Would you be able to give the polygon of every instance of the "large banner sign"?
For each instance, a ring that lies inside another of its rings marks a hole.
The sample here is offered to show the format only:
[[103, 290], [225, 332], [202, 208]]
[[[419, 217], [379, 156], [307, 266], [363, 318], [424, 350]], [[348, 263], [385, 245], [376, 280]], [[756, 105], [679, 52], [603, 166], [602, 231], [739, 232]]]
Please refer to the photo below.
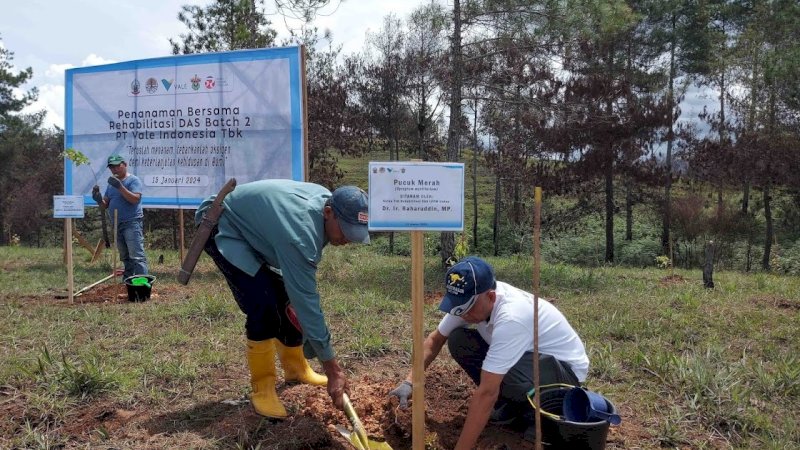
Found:
[[305, 180], [304, 128], [302, 55], [300, 46], [282, 48], [180, 56], [126, 62], [100, 66], [71, 69], [66, 72], [65, 146], [79, 151], [89, 159], [90, 164], [75, 165], [71, 160], [65, 160], [65, 195], [83, 195], [87, 205], [94, 204], [91, 198], [92, 187], [97, 183], [104, 192], [110, 172], [106, 167], [108, 155], [121, 154], [128, 163], [128, 171], [143, 181], [143, 206], [153, 208], [195, 208], [206, 196], [216, 193], [229, 178], [236, 178], [239, 184], [266, 178]]

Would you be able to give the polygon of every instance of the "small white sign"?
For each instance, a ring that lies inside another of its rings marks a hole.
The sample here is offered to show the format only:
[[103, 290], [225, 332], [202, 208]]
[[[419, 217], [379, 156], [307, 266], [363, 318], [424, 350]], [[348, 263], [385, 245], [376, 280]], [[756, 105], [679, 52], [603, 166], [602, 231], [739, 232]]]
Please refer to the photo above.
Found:
[[402, 162], [369, 162], [369, 230], [374, 231], [462, 231], [464, 227], [464, 163]]
[[84, 200], [83, 196], [77, 195], [53, 195], [54, 203], [54, 218], [84, 218]]

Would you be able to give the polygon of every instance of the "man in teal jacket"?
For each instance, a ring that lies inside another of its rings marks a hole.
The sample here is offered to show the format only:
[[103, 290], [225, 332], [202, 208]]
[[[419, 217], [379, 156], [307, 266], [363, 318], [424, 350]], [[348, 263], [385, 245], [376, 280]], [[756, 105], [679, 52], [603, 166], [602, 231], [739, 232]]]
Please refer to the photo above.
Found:
[[[319, 185], [289, 180], [263, 180], [237, 186], [223, 201], [223, 212], [205, 248], [225, 277], [239, 307], [246, 315], [247, 354], [253, 391], [251, 401], [257, 414], [276, 419], [286, 418], [287, 413], [275, 390], [275, 353], [283, 366], [285, 380], [323, 386], [327, 384], [328, 393], [337, 408], [343, 409], [343, 394], [349, 387], [330, 342], [331, 336], [321, 309], [316, 277], [316, 272], [325, 244], [342, 245], [349, 243], [369, 243], [368, 224], [368, 199], [365, 192], [354, 186], [343, 186], [332, 192]], [[315, 373], [305, 359], [317, 356], [321, 360], [326, 376]], [[204, 201], [198, 209], [195, 220], [198, 224], [213, 200], [213, 196]]]

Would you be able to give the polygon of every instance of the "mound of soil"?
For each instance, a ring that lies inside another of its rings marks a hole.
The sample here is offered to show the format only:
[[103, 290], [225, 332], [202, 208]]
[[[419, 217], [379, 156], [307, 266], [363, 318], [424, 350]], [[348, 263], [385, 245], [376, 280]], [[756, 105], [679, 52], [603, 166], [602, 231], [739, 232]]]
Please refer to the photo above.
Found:
[[751, 302], [769, 307], [787, 310], [800, 310], [800, 302], [779, 296], [771, 295], [766, 295], [762, 296], [751, 298]]

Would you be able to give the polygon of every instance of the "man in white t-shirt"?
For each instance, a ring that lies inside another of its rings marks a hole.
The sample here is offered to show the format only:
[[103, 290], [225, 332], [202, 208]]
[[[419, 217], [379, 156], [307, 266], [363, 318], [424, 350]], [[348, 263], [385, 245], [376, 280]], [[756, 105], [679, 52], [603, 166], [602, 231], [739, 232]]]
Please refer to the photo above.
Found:
[[[480, 434], [488, 422], [509, 423], [516, 419], [522, 420], [527, 427], [525, 434], [526, 439], [533, 439], [534, 434], [532, 409], [525, 396], [533, 386], [533, 295], [503, 282], [497, 282], [492, 267], [480, 258], [471, 256], [462, 260], [447, 271], [445, 282], [446, 293], [438, 308], [447, 313], [434, 331], [427, 336], [423, 346], [424, 368], [428, 368], [446, 342], [452, 356], [478, 386], [470, 399], [468, 413], [456, 449], [473, 449]], [[560, 383], [578, 385], [586, 379], [589, 363], [582, 341], [561, 312], [545, 300], [539, 298], [539, 361], [541, 385]], [[412, 391], [410, 372], [404, 381], [388, 395], [399, 397], [401, 407], [406, 407]]]

